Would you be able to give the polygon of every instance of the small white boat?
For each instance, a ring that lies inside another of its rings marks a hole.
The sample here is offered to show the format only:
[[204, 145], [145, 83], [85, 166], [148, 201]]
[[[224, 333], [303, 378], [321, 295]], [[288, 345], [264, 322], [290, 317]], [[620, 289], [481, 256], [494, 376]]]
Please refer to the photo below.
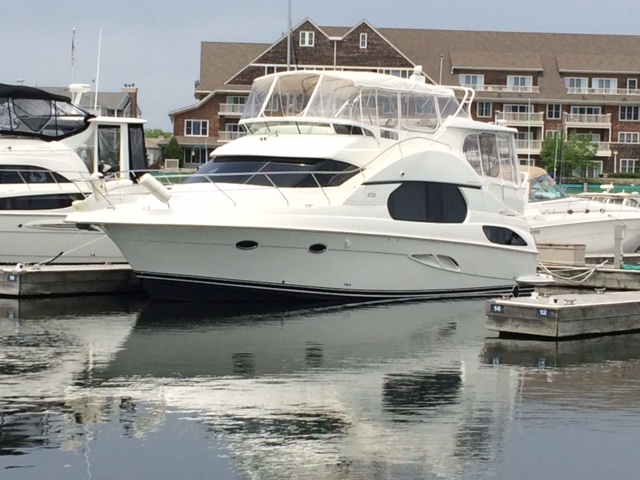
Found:
[[624, 226], [624, 237], [621, 244], [622, 253], [634, 253], [640, 246], [640, 208], [627, 201], [614, 201], [614, 194], [590, 194], [569, 196], [560, 188], [544, 169], [536, 167], [521, 167], [524, 184], [528, 186], [528, 202], [525, 208], [525, 214], [537, 243], [565, 245], [577, 244], [585, 246], [585, 254], [605, 253], [610, 254], [615, 251], [615, 226]]
[[[80, 109], [68, 98], [31, 87], [0, 84], [0, 246], [0, 264], [33, 263], [49, 262], [55, 259], [57, 263], [125, 263], [121, 250], [99, 229], [81, 230], [63, 221], [73, 209], [72, 203], [96, 192], [111, 193], [112, 202], [120, 198], [121, 193], [130, 193], [137, 188], [132, 171], [144, 172], [148, 169], [143, 130], [144, 120], [124, 117], [96, 117]], [[100, 197], [93, 197], [92, 205], [106, 205]]]
[[141, 181], [154, 195], [107, 209], [70, 214], [67, 221], [102, 227], [119, 247], [149, 293], [154, 297], [185, 300], [274, 299], [286, 297], [352, 301], [490, 295], [511, 290], [520, 281], [536, 281], [536, 245], [523, 215], [524, 193], [519, 177], [513, 129], [472, 120], [466, 110], [473, 91], [460, 88], [465, 97], [458, 101], [454, 88], [428, 85], [418, 73], [407, 79], [363, 72], [295, 71], [264, 76], [255, 80], [240, 123], [248, 134], [216, 150], [215, 157], [187, 180], [169, 192], [146, 175]]

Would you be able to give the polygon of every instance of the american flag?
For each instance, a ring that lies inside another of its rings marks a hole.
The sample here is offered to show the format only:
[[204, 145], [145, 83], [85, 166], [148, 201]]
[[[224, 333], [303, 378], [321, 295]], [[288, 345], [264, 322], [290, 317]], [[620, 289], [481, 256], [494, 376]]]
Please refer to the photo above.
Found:
[[74, 65], [75, 63], [75, 42], [74, 44], [75, 36], [75, 29], [74, 27], [72, 34], [71, 54], [71, 65]]

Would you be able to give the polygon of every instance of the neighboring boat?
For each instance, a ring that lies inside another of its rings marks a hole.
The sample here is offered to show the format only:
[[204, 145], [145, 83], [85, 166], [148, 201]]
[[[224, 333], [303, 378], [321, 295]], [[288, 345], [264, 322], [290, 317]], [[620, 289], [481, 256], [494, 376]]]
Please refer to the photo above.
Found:
[[355, 301], [489, 295], [511, 290], [518, 281], [536, 281], [536, 245], [522, 214], [525, 194], [519, 179], [513, 129], [471, 120], [464, 106], [472, 100], [472, 91], [464, 88], [462, 102], [456, 98], [456, 89], [427, 85], [418, 73], [407, 79], [365, 72], [295, 71], [264, 76], [255, 80], [240, 123], [247, 135], [217, 149], [214, 158], [183, 183], [169, 191], [147, 174], [140, 181], [154, 193], [146, 198], [97, 211], [73, 213], [67, 221], [102, 227], [120, 248], [152, 297], [188, 300], [274, 299], [286, 297]]
[[[131, 170], [143, 171], [148, 169], [144, 140], [143, 119], [121, 117], [96, 117], [79, 108], [68, 97], [57, 95], [32, 87], [0, 84], [0, 246], [0, 263], [5, 264], [46, 262], [56, 258], [58, 263], [86, 263], [125, 262], [123, 255], [102, 231], [82, 231], [63, 221], [73, 209], [72, 203], [94, 192], [110, 190], [113, 201], [133, 186]], [[104, 199], [93, 197], [94, 204], [105, 206]], [[105, 183], [95, 175], [114, 180]]]
[[[533, 235], [538, 243], [566, 245], [575, 244], [585, 245], [585, 253], [613, 253], [615, 249], [615, 225], [626, 226], [621, 245], [623, 253], [634, 253], [640, 246], [640, 209], [629, 202], [602, 201], [601, 194], [591, 194], [583, 196], [569, 196], [556, 183], [544, 169], [536, 167], [521, 167], [524, 182], [528, 187], [529, 202], [525, 208], [525, 215], [530, 222]], [[612, 194], [608, 194], [607, 199], [612, 200]]]

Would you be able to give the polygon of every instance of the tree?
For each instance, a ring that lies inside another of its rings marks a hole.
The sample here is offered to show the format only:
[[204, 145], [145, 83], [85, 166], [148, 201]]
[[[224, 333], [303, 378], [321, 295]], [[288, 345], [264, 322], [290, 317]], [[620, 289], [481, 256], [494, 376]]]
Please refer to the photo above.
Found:
[[163, 137], [167, 138], [171, 137], [172, 134], [170, 132], [166, 132], [160, 129], [145, 129], [145, 137], [148, 138], [156, 138]]
[[546, 137], [542, 144], [540, 155], [543, 164], [547, 170], [560, 178], [565, 176], [580, 175], [584, 176], [589, 168], [594, 166], [593, 160], [597, 151], [597, 144], [593, 143], [590, 138], [572, 132], [566, 137], [562, 133]]
[[163, 159], [179, 159], [179, 164], [181, 168], [183, 165], [183, 150], [175, 137], [172, 136], [167, 145], [164, 149], [163, 154]]

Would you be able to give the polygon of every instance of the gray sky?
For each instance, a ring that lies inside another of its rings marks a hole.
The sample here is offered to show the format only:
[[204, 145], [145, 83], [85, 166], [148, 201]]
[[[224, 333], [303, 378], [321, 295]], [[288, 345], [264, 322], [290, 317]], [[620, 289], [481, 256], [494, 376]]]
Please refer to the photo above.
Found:
[[[92, 0], [83, 2], [68, 0], [6, 0], [3, 6], [3, 20], [0, 29], [0, 82], [14, 84], [19, 79], [32, 86], [67, 86], [74, 77], [76, 83], [98, 84], [99, 91], [118, 91], [126, 83], [134, 83], [139, 89], [139, 102], [148, 128], [172, 129], [167, 112], [194, 104], [194, 81], [199, 78], [200, 42], [205, 41], [220, 41], [273, 43], [287, 30], [288, 0]], [[307, 17], [320, 26], [352, 26], [364, 19], [376, 27], [419, 28], [636, 35], [640, 33], [640, 1], [636, 0], [474, 0], [291, 0], [292, 23], [294, 27]], [[75, 28], [75, 69], [71, 68], [71, 45], [73, 28]]]

